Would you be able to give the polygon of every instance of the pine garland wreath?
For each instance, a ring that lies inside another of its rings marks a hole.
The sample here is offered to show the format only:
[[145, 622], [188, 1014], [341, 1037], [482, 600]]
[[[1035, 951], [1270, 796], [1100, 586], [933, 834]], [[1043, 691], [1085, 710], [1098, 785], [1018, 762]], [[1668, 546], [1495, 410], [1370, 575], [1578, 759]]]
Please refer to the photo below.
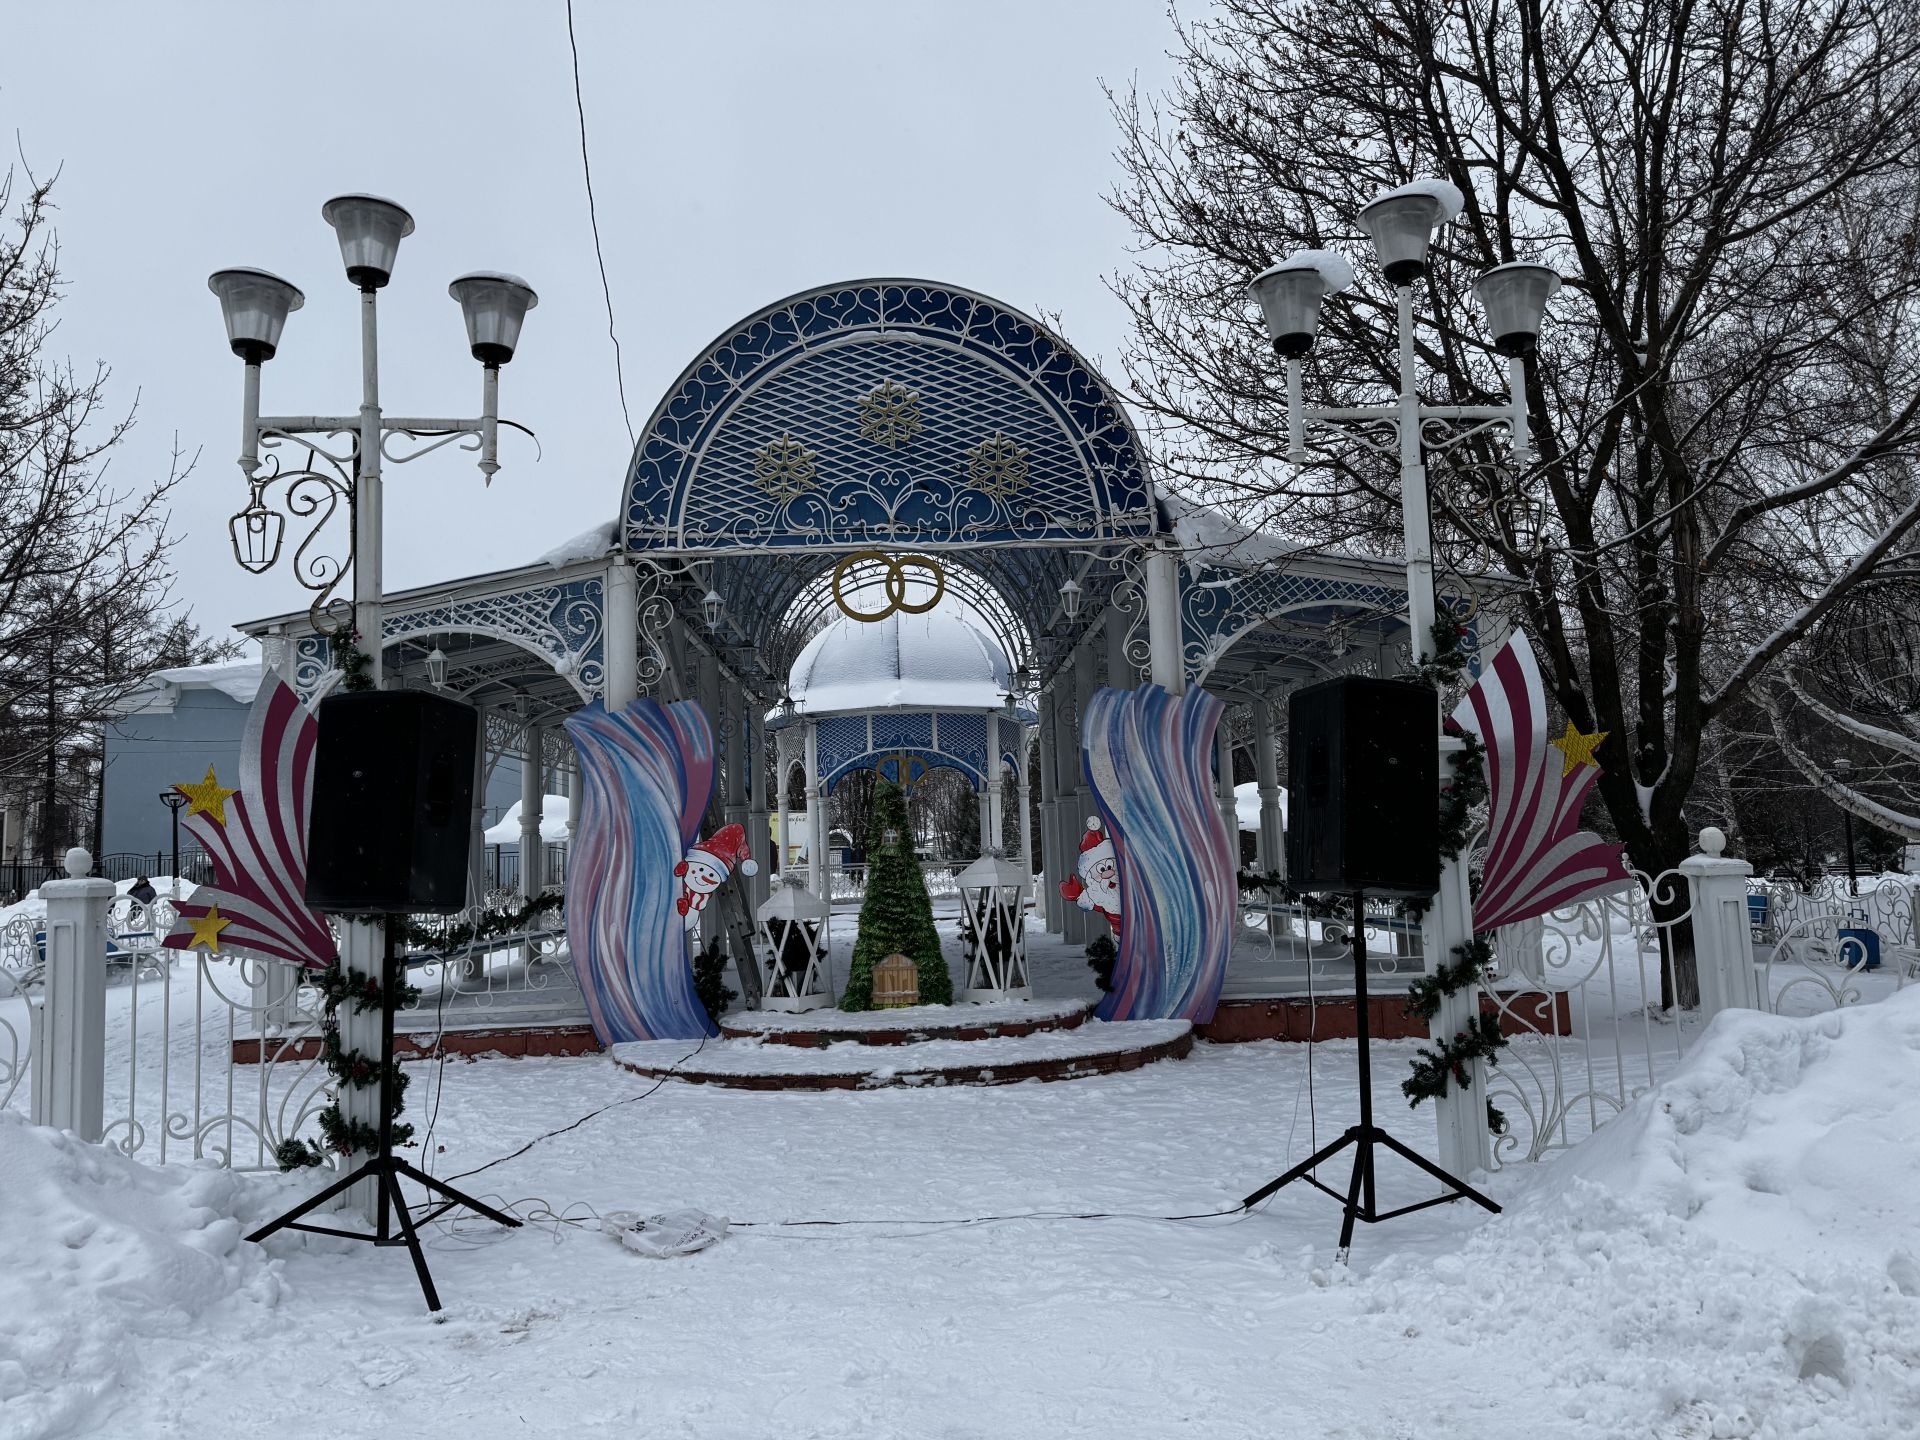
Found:
[[905, 792], [891, 781], [881, 780], [876, 789], [868, 845], [868, 878], [848, 980], [839, 1005], [844, 1011], [872, 1010], [873, 969], [889, 954], [902, 953], [916, 965], [921, 1004], [952, 1004], [952, 983], [933, 918], [931, 902], [907, 822]]
[[[1439, 834], [1434, 873], [1435, 893], [1445, 866], [1463, 856], [1475, 832], [1478, 812], [1490, 794], [1484, 763], [1485, 749], [1479, 737], [1448, 717], [1443, 732], [1463, 743], [1447, 758], [1452, 774], [1440, 794]], [[1401, 1086], [1411, 1106], [1446, 1095], [1450, 1081], [1465, 1090], [1471, 1085], [1471, 1062], [1478, 1059], [1497, 1066], [1499, 1053], [1508, 1043], [1496, 1016], [1482, 1013], [1454, 1036], [1416, 1053], [1411, 1074]], [[1484, 982], [1493, 960], [1491, 940], [1476, 934], [1453, 948], [1452, 959], [1410, 985], [1405, 1012], [1431, 1023], [1438, 1017], [1444, 999]], [[1463, 679], [1469, 664], [1466, 627], [1445, 616], [1432, 626], [1433, 656], [1416, 667], [1412, 678], [1444, 694]], [[1402, 903], [1401, 911], [1417, 920], [1431, 907], [1431, 899], [1412, 898]], [[1505, 1116], [1488, 1101], [1488, 1127], [1496, 1134], [1506, 1133]]]
[[[336, 1082], [333, 1097], [317, 1116], [322, 1138], [317, 1142], [291, 1137], [275, 1147], [276, 1160], [282, 1170], [323, 1164], [331, 1153], [339, 1156], [374, 1150], [379, 1144], [378, 1128], [359, 1120], [349, 1120], [339, 1106], [340, 1091], [383, 1084], [388, 1117], [396, 1122], [405, 1107], [404, 1096], [410, 1079], [396, 1061], [382, 1062], [341, 1043], [337, 1010], [345, 1003], [357, 1013], [380, 1009], [385, 998], [379, 977], [348, 971], [337, 957], [309, 980], [322, 998], [324, 1009], [321, 1059]], [[394, 988], [392, 1002], [397, 1009], [418, 1002], [420, 991], [404, 981]], [[414, 1132], [412, 1125], [393, 1123], [390, 1137], [396, 1146], [410, 1142]]]
[[346, 627], [331, 634], [329, 641], [330, 658], [333, 665], [341, 674], [340, 689], [350, 692], [360, 692], [375, 689], [374, 683], [368, 672], [371, 664], [371, 657], [357, 647], [358, 632]]
[[549, 890], [529, 899], [516, 909], [485, 912], [474, 921], [439, 929], [420, 924], [405, 916], [384, 917], [394, 934], [396, 944], [412, 949], [436, 952], [448, 952], [466, 947], [475, 942], [518, 933], [536, 926], [536, 922], [549, 913], [564, 914], [565, 895], [561, 890]]
[[719, 942], [715, 941], [698, 952], [693, 961], [693, 968], [696, 993], [711, 1020], [716, 1027], [731, 1002], [738, 997], [738, 992], [725, 984], [724, 975], [726, 956]]

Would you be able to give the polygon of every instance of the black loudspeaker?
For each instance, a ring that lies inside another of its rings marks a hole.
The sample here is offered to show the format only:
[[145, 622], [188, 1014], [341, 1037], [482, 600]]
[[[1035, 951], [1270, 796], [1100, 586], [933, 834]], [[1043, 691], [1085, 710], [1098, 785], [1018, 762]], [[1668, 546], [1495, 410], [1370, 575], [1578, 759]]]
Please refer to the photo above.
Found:
[[1289, 806], [1287, 836], [1288, 881], [1296, 890], [1355, 892], [1384, 897], [1426, 897], [1435, 893], [1438, 871], [1438, 720], [1436, 691], [1412, 682], [1344, 676], [1292, 693], [1289, 706]]
[[309, 823], [306, 901], [318, 911], [347, 914], [452, 913], [466, 905], [478, 714], [471, 706], [427, 691], [369, 691], [334, 694], [321, 701]]

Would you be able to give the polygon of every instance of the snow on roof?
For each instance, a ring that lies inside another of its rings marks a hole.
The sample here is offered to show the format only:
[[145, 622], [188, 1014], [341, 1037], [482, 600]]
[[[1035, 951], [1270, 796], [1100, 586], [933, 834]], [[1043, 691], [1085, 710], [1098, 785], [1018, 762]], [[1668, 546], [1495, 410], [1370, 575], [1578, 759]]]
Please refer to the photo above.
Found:
[[153, 672], [152, 680], [164, 682], [179, 689], [200, 688], [214, 689], [241, 704], [251, 705], [262, 682], [263, 667], [261, 659], [254, 658], [235, 662], [172, 668]]
[[1010, 664], [998, 643], [967, 621], [937, 609], [922, 615], [893, 615], [873, 623], [839, 619], [811, 639], [793, 665], [789, 688], [796, 713], [815, 714], [885, 710], [999, 710], [1010, 687]]
[[535, 563], [548, 565], [557, 568], [576, 561], [592, 559], [605, 555], [614, 548], [617, 518], [597, 525], [586, 530], [541, 555]]
[[1295, 554], [1303, 547], [1276, 536], [1263, 533], [1231, 520], [1215, 510], [1167, 493], [1160, 496], [1171, 520], [1175, 536], [1188, 564], [1209, 563], [1247, 569]]

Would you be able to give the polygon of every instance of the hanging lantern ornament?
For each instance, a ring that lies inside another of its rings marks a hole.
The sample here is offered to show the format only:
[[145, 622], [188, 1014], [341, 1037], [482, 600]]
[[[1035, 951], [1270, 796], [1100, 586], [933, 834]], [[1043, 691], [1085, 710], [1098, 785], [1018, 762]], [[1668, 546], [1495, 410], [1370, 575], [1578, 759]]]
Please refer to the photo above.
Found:
[[229, 518], [230, 539], [237, 563], [250, 573], [259, 574], [269, 570], [277, 560], [284, 535], [285, 517], [277, 511], [266, 507], [259, 488], [255, 487], [247, 507]]
[[448, 658], [436, 644], [426, 657], [425, 664], [429, 684], [436, 690], [443, 689], [447, 678]]
[[1062, 606], [1065, 616], [1070, 622], [1077, 618], [1082, 598], [1082, 587], [1070, 576], [1062, 585], [1059, 592]]
[[725, 608], [723, 599], [715, 590], [709, 589], [703, 598], [701, 604], [707, 627], [711, 631], [717, 630]]

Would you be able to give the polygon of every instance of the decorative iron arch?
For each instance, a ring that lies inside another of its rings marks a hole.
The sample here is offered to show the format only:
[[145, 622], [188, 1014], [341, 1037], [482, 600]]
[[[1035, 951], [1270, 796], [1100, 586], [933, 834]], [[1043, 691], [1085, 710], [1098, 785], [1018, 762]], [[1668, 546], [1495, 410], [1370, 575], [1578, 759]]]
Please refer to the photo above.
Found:
[[752, 315], [717, 338], [666, 393], [637, 442], [622, 498], [622, 543], [630, 551], [692, 553], [871, 545], [1083, 544], [1149, 536], [1159, 523], [1143, 451], [1122, 406], [1090, 365], [1040, 322], [985, 296], [934, 282], [878, 279], [836, 284], [797, 294]]

